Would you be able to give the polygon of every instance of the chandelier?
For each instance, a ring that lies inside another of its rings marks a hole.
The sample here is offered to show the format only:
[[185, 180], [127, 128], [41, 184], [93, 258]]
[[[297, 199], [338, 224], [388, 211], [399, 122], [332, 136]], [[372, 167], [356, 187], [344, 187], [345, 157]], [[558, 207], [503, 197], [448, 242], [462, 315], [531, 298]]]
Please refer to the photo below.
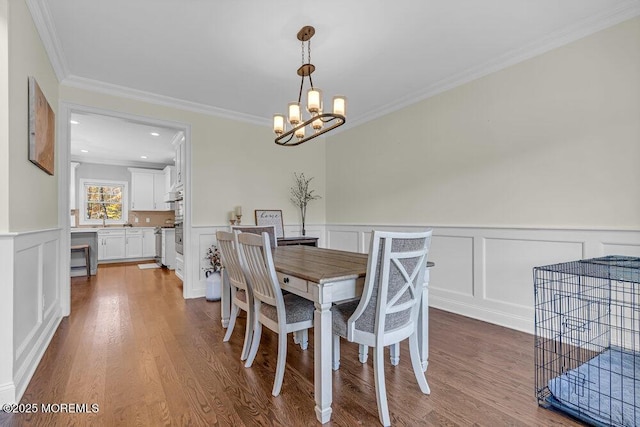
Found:
[[[275, 143], [284, 146], [295, 146], [321, 135], [344, 124], [346, 120], [346, 96], [334, 96], [332, 104], [333, 112], [323, 112], [322, 91], [314, 86], [311, 75], [315, 71], [315, 67], [311, 62], [310, 40], [316, 32], [313, 26], [304, 26], [297, 34], [297, 38], [302, 42], [302, 65], [298, 68], [297, 73], [301, 78], [300, 90], [297, 102], [288, 103], [288, 121], [291, 127], [288, 131], [284, 115], [276, 114], [273, 119], [273, 129], [276, 135]], [[308, 77], [310, 87], [307, 92], [307, 98], [306, 109], [310, 116], [305, 121], [301, 113], [301, 101], [305, 78]], [[307, 61], [305, 64], [305, 42], [307, 46]]]

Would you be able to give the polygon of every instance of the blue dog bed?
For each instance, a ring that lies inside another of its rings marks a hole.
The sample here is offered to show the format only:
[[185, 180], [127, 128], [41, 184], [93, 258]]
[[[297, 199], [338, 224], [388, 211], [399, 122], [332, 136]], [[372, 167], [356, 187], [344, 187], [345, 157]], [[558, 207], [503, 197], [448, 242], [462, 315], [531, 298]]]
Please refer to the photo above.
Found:
[[553, 396], [549, 401], [550, 404], [575, 416], [593, 424], [624, 426], [640, 426], [640, 353], [627, 351], [620, 348], [610, 348], [577, 368], [566, 372], [561, 375], [550, 380], [548, 386]]

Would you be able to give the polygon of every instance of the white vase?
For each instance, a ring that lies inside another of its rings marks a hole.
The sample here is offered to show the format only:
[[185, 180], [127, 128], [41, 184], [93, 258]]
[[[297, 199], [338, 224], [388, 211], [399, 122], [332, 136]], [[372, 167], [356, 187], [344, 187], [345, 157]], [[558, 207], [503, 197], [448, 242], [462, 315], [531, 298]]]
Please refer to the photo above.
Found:
[[219, 272], [210, 272], [206, 278], [206, 285], [205, 296], [207, 301], [219, 301], [221, 298], [221, 276]]

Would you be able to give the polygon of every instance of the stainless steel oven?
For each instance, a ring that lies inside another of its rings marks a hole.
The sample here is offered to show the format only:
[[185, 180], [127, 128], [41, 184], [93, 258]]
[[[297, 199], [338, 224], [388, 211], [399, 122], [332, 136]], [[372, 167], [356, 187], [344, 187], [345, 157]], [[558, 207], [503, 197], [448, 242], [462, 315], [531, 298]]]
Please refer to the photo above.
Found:
[[183, 232], [184, 210], [184, 203], [183, 190], [176, 191], [175, 210], [175, 250], [177, 254], [183, 255]]
[[174, 203], [175, 215], [175, 224], [182, 223], [184, 219], [184, 203], [183, 192], [178, 190], [176, 199]]
[[175, 224], [175, 249], [176, 253], [183, 255], [183, 223], [181, 222]]

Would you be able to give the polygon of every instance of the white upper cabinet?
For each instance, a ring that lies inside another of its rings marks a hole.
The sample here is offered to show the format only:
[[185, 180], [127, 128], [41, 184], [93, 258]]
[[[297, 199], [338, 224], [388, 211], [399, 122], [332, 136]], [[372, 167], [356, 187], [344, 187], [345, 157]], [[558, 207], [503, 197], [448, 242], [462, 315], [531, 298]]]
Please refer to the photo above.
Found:
[[164, 171], [160, 170], [129, 168], [131, 175], [131, 211], [165, 211], [170, 210], [170, 205], [164, 202], [166, 190], [165, 187], [165, 175]]

